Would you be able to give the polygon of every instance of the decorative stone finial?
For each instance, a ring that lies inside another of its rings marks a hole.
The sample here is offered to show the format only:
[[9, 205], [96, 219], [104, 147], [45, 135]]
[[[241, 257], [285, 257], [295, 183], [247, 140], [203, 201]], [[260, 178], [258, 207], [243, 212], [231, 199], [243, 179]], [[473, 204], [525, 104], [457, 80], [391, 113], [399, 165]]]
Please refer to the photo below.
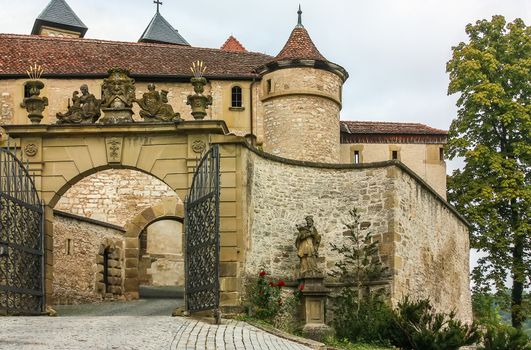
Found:
[[196, 119], [203, 119], [207, 114], [206, 110], [208, 106], [212, 105], [212, 96], [207, 96], [203, 95], [204, 87], [207, 83], [207, 79], [203, 76], [206, 70], [206, 67], [202, 61], [193, 62], [191, 69], [193, 76], [191, 79], [192, 86], [193, 84], [195, 95], [189, 95], [187, 99], [187, 105], [191, 105], [192, 109], [191, 115]]
[[299, 8], [297, 14], [298, 12], [298, 23], [296, 27], [301, 28], [305, 27], [302, 24], [302, 13], [301, 6], [299, 3]]
[[44, 83], [39, 80], [42, 75], [44, 71], [42, 67], [35, 64], [35, 66], [30, 66], [30, 68], [27, 72], [28, 77], [31, 79], [24, 84], [29, 87], [29, 91], [30, 97], [24, 98], [22, 104], [21, 102], [21, 107], [26, 108], [28, 113], [28, 117], [33, 124], [39, 124], [43, 118], [42, 114], [45, 108], [48, 104], [48, 99], [45, 97], [39, 97], [40, 93], [40, 90], [44, 88]]

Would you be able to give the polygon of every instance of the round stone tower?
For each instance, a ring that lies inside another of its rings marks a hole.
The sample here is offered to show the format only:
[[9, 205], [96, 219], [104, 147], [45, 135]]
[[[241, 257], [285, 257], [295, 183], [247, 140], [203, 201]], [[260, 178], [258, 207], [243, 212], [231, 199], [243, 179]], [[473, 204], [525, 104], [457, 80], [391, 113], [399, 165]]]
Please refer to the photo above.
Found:
[[306, 161], [330, 163], [338, 163], [340, 155], [340, 134], [339, 113], [341, 109], [342, 93], [342, 85], [348, 77], [346, 70], [340, 66], [330, 62], [319, 52], [302, 23], [301, 16], [302, 12], [299, 6], [297, 24], [284, 47], [274, 60], [258, 69], [262, 79], [262, 87], [261, 99], [264, 109], [264, 137], [263, 148], [266, 152], [286, 158]]

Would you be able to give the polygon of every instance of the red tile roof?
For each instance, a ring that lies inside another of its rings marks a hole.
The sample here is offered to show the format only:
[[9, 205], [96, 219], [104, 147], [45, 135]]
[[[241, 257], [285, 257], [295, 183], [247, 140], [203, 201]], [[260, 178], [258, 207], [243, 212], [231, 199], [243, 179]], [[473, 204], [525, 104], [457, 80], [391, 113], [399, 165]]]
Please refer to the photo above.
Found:
[[259, 53], [230, 51], [215, 49], [179, 46], [164, 44], [137, 43], [81, 39], [5, 34], [0, 34], [0, 76], [23, 76], [30, 64], [39, 64], [43, 66], [45, 71], [45, 76], [106, 76], [109, 68], [120, 67], [129, 69], [133, 77], [191, 77], [190, 65], [193, 61], [202, 60], [207, 67], [206, 78], [219, 78], [223, 79], [236, 78], [253, 78], [257, 76], [253, 69], [270, 61], [273, 57]]
[[420, 123], [377, 122], [369, 121], [340, 121], [341, 137], [341, 143], [439, 143], [446, 143], [447, 139], [448, 131], [434, 128]]
[[229, 51], [244, 52], [248, 52], [245, 48], [235, 37], [231, 35], [225, 42], [220, 49], [222, 50]]
[[424, 124], [418, 123], [385, 122], [363, 121], [341, 121], [343, 131], [350, 133], [366, 133], [389, 134], [426, 134], [447, 135], [449, 131], [433, 128]]
[[293, 30], [288, 40], [283, 48], [275, 58], [275, 61], [305, 59], [321, 61], [327, 61], [325, 57], [322, 55], [316, 47], [305, 28], [301, 26], [296, 26]]

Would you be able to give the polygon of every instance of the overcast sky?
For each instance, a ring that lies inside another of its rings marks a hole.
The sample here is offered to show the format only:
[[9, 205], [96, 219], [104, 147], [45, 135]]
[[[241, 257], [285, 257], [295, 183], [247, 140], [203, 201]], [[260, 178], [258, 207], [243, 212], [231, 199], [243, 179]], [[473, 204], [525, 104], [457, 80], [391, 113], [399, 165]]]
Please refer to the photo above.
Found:
[[[456, 112], [455, 102], [456, 96], [447, 96], [448, 77], [445, 71], [445, 64], [451, 56], [451, 47], [466, 39], [464, 29], [467, 23], [501, 14], [509, 20], [520, 17], [529, 25], [531, 21], [531, 1], [525, 0], [349, 0], [326, 1], [320, 0], [274, 0], [262, 1], [244, 0], [202, 1], [162, 0], [161, 13], [193, 46], [219, 48], [231, 33], [249, 50], [275, 55], [281, 50], [297, 20], [297, 7], [300, 2], [303, 10], [303, 23], [320, 51], [326, 58], [345, 67], [351, 76], [344, 87], [342, 120], [404, 121], [425, 123], [438, 128], [447, 129]], [[87, 38], [127, 41], [137, 41], [157, 9], [152, 0], [66, 0], [88, 27]], [[0, 32], [29, 34], [35, 19], [50, 0], [0, 0]]]

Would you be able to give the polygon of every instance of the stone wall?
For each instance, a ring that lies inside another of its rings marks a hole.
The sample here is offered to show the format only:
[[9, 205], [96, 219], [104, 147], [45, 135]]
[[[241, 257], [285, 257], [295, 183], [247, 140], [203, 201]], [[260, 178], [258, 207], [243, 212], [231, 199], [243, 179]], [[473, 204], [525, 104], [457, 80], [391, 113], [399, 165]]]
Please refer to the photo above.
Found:
[[101, 245], [109, 241], [122, 241], [123, 232], [119, 229], [99, 223], [84, 221], [56, 213], [54, 217], [53, 258], [54, 263], [53, 274], [53, 299], [56, 304], [74, 304], [92, 302], [101, 300], [102, 296], [96, 289], [96, 278], [102, 267], [98, 268], [98, 259]]
[[339, 134], [339, 114], [341, 107], [341, 91], [342, 81], [340, 77], [333, 73], [327, 71], [311, 68], [291, 68], [281, 69], [264, 75], [262, 82], [262, 87], [265, 91], [262, 96], [264, 111], [263, 119], [264, 139], [263, 147], [266, 152], [279, 156], [291, 159], [320, 162], [338, 163], [340, 147]]
[[250, 238], [246, 264], [246, 273], [253, 275], [258, 273], [259, 269], [264, 268], [273, 275], [290, 279], [297, 278], [299, 261], [294, 244], [297, 232], [295, 225], [304, 222], [305, 215], [313, 215], [316, 228], [322, 236], [319, 263], [320, 268], [329, 273], [338, 259], [338, 255], [330, 250], [330, 243], [340, 244], [344, 241], [345, 221], [350, 219], [348, 212], [354, 207], [358, 209], [364, 227], [368, 226], [375, 238], [384, 242], [380, 247], [384, 262], [388, 264], [392, 250], [392, 243], [389, 239], [389, 228], [394, 219], [394, 211], [389, 210], [390, 203], [388, 199], [394, 195], [394, 180], [388, 177], [389, 168], [343, 169], [312, 168], [285, 164], [265, 159], [251, 153], [249, 165], [250, 207]]
[[442, 311], [449, 312], [455, 309], [459, 318], [468, 321], [472, 321], [469, 270], [469, 242], [468, 229], [463, 221], [456, 219], [456, 215], [439, 201], [435, 200], [433, 194], [420, 185], [410, 176], [402, 172], [397, 171], [396, 196], [398, 207], [396, 211], [395, 242], [395, 259], [394, 263], [395, 275], [393, 283], [393, 296], [396, 302], [408, 294], [414, 292], [416, 296], [429, 299]]
[[175, 197], [175, 192], [163, 182], [152, 176], [135, 170], [113, 169], [99, 172], [83, 179], [74, 185], [64, 194], [56, 205], [55, 209], [122, 226], [143, 210], [159, 202], [164, 198]]
[[339, 167], [310, 167], [267, 159], [250, 152], [248, 166], [249, 200], [249, 252], [246, 256], [245, 274], [255, 276], [262, 267], [276, 277], [291, 279], [297, 278], [299, 262], [294, 245], [296, 234], [295, 225], [302, 222], [306, 215], [313, 215], [318, 232], [322, 235], [319, 263], [320, 268], [327, 274], [340, 257], [330, 249], [330, 243], [341, 244], [344, 240], [344, 221], [349, 220], [348, 211], [355, 206], [361, 216], [361, 226], [371, 231], [374, 239], [380, 241], [379, 250], [382, 260], [392, 271], [392, 301], [396, 302], [403, 296], [424, 297], [433, 295], [434, 306], [441, 310], [458, 309], [460, 318], [468, 321], [471, 312], [470, 293], [468, 286], [468, 235], [466, 226], [457, 215], [419, 179], [394, 163]]

